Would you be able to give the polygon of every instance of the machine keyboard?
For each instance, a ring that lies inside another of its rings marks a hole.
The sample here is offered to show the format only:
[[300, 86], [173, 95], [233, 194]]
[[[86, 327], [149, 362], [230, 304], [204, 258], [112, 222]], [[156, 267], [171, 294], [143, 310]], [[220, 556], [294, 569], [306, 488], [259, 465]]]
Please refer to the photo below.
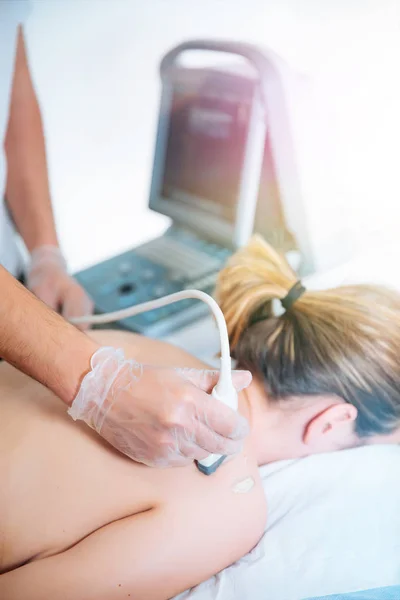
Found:
[[181, 243], [180, 241], [168, 236], [164, 236], [140, 247], [135, 251], [138, 255], [154, 263], [159, 264], [171, 270], [176, 278], [188, 279], [189, 278], [193, 279], [201, 277], [207, 273], [218, 270], [221, 265], [221, 259], [201, 251], [188, 245]]
[[[197, 289], [209, 293], [213, 292], [219, 271], [230, 254], [228, 249], [206, 241], [182, 230], [172, 229], [163, 236], [132, 250], [78, 273], [76, 277], [93, 299], [98, 313], [107, 313], [151, 300], [186, 289]], [[198, 300], [187, 299], [155, 310], [122, 320], [118, 323], [120, 327], [154, 337], [161, 337], [205, 315], [209, 309]]]

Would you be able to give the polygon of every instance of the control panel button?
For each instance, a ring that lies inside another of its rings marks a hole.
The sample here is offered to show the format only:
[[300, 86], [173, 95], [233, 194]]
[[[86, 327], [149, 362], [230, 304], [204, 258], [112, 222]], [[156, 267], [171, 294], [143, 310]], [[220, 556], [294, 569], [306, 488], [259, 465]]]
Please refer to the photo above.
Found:
[[142, 280], [146, 281], [150, 281], [151, 280], [155, 277], [155, 273], [152, 269], [146, 268], [140, 272], [140, 276]]
[[119, 286], [118, 291], [120, 295], [124, 295], [131, 294], [136, 290], [136, 285], [132, 282], [126, 282]]
[[154, 296], [158, 298], [167, 295], [169, 290], [165, 286], [161, 285], [159, 285], [154, 288]]
[[119, 264], [119, 272], [123, 275], [125, 275], [131, 272], [132, 268], [131, 262], [125, 261]]
[[115, 292], [116, 285], [115, 282], [109, 281], [104, 282], [106, 283], [101, 284], [98, 288], [98, 292], [102, 295], [106, 295], [106, 296]]

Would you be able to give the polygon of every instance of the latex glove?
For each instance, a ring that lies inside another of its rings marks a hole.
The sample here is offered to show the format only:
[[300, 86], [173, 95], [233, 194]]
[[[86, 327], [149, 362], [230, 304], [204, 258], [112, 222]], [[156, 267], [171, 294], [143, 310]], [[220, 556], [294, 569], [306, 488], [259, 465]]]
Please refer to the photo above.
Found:
[[[60, 313], [67, 319], [93, 313], [93, 302], [75, 279], [68, 274], [65, 260], [62, 255], [61, 251], [56, 246], [41, 246], [31, 252], [31, 261], [29, 269], [27, 273], [27, 287], [39, 298], [54, 310]], [[84, 324], [79, 327], [84, 330], [88, 328], [88, 324]]]
[[[68, 412], [74, 420], [81, 419], [120, 451], [135, 460], [151, 466], [162, 467], [184, 465], [195, 459], [199, 460], [213, 453], [228, 455], [235, 454], [241, 450], [243, 440], [250, 430], [245, 418], [209, 395], [218, 379], [218, 372], [189, 369], [162, 368], [144, 365], [125, 359], [123, 350], [103, 346], [91, 358], [91, 370], [83, 379], [79, 391]], [[251, 373], [242, 371], [234, 373], [234, 385], [238, 391], [248, 386], [251, 380]]]

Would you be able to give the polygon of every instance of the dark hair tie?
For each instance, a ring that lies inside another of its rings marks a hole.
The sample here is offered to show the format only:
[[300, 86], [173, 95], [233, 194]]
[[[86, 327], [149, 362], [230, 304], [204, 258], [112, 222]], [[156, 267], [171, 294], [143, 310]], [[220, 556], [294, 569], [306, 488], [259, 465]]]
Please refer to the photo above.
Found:
[[296, 301], [301, 297], [306, 290], [301, 281], [299, 280], [291, 287], [287, 294], [284, 298], [280, 300], [282, 306], [287, 312], [291, 308]]
[[249, 327], [261, 321], [271, 318], [271, 316], [279, 316], [285, 311], [289, 310], [298, 299], [307, 289], [302, 285], [301, 281], [297, 281], [290, 289], [287, 294], [283, 299], [272, 299], [272, 305], [276, 302], [280, 302], [282, 309], [279, 309], [275, 314], [272, 306], [272, 315], [271, 315], [270, 302], [265, 303], [259, 307], [249, 320]]

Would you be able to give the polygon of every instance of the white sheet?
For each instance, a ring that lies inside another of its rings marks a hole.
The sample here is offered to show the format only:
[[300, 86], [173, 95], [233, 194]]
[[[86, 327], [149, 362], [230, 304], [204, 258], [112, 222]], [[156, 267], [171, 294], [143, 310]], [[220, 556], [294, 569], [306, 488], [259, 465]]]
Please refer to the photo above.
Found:
[[400, 446], [374, 446], [326, 455], [318, 455], [297, 461], [287, 461], [265, 466], [261, 470], [268, 506], [268, 524], [264, 537], [253, 552], [231, 567], [194, 589], [180, 595], [176, 600], [222, 600], [298, 600], [315, 596], [400, 584]]

